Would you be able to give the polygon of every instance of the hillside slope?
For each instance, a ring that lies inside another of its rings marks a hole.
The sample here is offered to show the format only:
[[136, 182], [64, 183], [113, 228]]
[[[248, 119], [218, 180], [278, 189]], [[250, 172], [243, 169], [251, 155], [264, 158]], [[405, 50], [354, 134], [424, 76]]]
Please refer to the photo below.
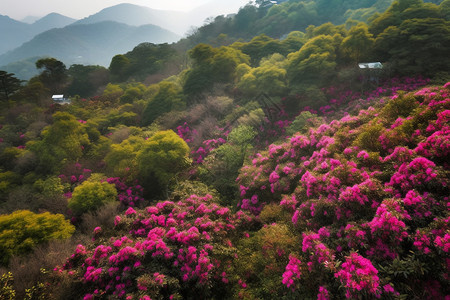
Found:
[[[95, 230], [95, 241], [90, 245], [80, 246], [59, 272], [83, 283], [85, 289], [78, 297], [106, 296], [153, 298], [169, 296], [181, 299], [192, 296], [228, 298], [273, 298], [318, 299], [371, 298], [390, 299], [394, 297], [441, 299], [449, 293], [447, 284], [449, 268], [446, 258], [450, 249], [449, 205], [450, 103], [450, 83], [440, 87], [429, 87], [406, 94], [401, 93], [380, 100], [376, 106], [311, 129], [305, 135], [297, 134], [278, 145], [269, 145], [268, 150], [256, 154], [250, 164], [242, 168], [238, 180], [241, 192], [240, 210], [235, 213], [216, 204], [212, 196], [192, 196], [176, 201], [164, 201], [143, 210], [128, 209], [126, 213], [115, 218], [115, 231], [103, 236], [101, 227]], [[254, 219], [249, 216], [249, 212], [260, 216]]]

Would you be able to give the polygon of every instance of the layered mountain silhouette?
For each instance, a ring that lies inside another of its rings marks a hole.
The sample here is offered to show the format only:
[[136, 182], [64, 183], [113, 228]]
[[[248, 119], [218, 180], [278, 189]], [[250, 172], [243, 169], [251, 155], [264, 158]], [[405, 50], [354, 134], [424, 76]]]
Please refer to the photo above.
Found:
[[72, 64], [95, 64], [108, 66], [113, 56], [119, 53], [123, 53], [131, 50], [137, 45], [142, 42], [163, 43], [170, 43], [176, 41], [181, 37], [173, 33], [158, 26], [153, 25], [131, 26], [121, 23], [110, 21], [104, 21], [99, 23], [70, 25], [63, 28], [52, 29], [38, 35], [14, 50], [0, 56], [0, 65], [5, 65], [34, 56], [42, 56], [54, 57], [63, 62], [68, 66]]
[[0, 54], [4, 53], [17, 47], [28, 41], [38, 34], [54, 28], [60, 28], [68, 25], [77, 20], [56, 13], [52, 13], [30, 24], [14, 20], [6, 16], [0, 15], [0, 36], [2, 40], [0, 44]]
[[108, 66], [113, 56], [117, 54], [129, 51], [142, 42], [160, 43], [170, 43], [175, 42], [188, 32], [192, 27], [201, 26], [207, 18], [238, 11], [239, 7], [243, 5], [243, 0], [231, 0], [224, 3], [213, 0], [189, 12], [172, 11], [152, 9], [147, 7], [124, 3], [103, 9], [97, 13], [80, 20], [76, 20], [54, 13], [48, 15], [30, 24], [14, 20], [6, 16], [0, 16], [0, 35], [3, 41], [0, 45], [0, 68], [12, 72], [21, 69], [21, 61], [29, 65], [30, 57], [54, 57], [62, 61], [68, 66], [72, 64], [91, 64]]
[[113, 21], [133, 26], [139, 26], [149, 24], [153, 24], [174, 32], [180, 35], [184, 34], [186, 29], [189, 27], [186, 23], [186, 13], [182, 12], [151, 9], [152, 8], [125, 3], [109, 7], [104, 9], [97, 13], [75, 22], [76, 25], [83, 24], [92, 24], [107, 21]]

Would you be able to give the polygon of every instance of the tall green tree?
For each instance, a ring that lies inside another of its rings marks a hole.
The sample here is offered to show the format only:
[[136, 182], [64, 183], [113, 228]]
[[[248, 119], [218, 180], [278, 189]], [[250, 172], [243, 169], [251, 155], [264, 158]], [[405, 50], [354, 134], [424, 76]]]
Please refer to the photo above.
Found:
[[255, 96], [263, 92], [271, 95], [280, 96], [287, 92], [287, 73], [284, 64], [285, 58], [280, 54], [273, 54], [272, 56], [266, 59], [262, 60], [261, 65], [258, 67], [250, 70], [240, 78], [237, 86], [245, 95]]
[[398, 74], [404, 75], [417, 74], [428, 76], [432, 76], [439, 72], [446, 72], [448, 75], [450, 68], [450, 37], [450, 22], [443, 19], [429, 18], [424, 19], [416, 19], [406, 20], [398, 26], [393, 26], [389, 27], [378, 36], [375, 43], [375, 51], [383, 61], [389, 61], [394, 71]]
[[299, 85], [311, 84], [320, 85], [328, 81], [335, 76], [336, 58], [337, 45], [340, 44], [339, 39], [339, 35], [335, 35], [335, 37], [328, 35], [320, 35], [311, 39], [298, 51], [288, 55], [288, 66], [287, 68], [290, 85]]
[[198, 95], [210, 88], [216, 83], [230, 83], [236, 78], [236, 67], [240, 64], [244, 63], [249, 64], [249, 56], [232, 47], [224, 46], [218, 48], [214, 48], [209, 45], [203, 44], [199, 44], [190, 51], [189, 54], [192, 60], [192, 67], [185, 75], [183, 89], [184, 93], [189, 96], [193, 96]]
[[374, 44], [375, 40], [372, 34], [368, 30], [368, 26], [364, 23], [361, 22], [354, 26], [350, 29], [347, 35], [342, 42], [341, 48], [351, 60], [356, 63], [364, 61], [369, 58]]
[[144, 126], [150, 125], [157, 118], [163, 114], [173, 110], [181, 110], [185, 107], [185, 103], [183, 100], [183, 96], [181, 88], [176, 84], [172, 82], [167, 81], [163, 81], [158, 84], [158, 92], [150, 100], [145, 108], [142, 118], [142, 122]]
[[10, 96], [20, 89], [22, 81], [15, 77], [13, 73], [8, 73], [5, 71], [0, 70], [0, 100], [8, 102], [10, 100]]
[[109, 77], [109, 71], [105, 68], [101, 66], [94, 66], [92, 65], [86, 66], [78, 64], [74, 64], [68, 69], [68, 73], [70, 81], [67, 91], [70, 95], [78, 95], [82, 97], [86, 97], [94, 95], [101, 86], [107, 84]]
[[42, 70], [38, 77], [41, 82], [54, 94], [59, 93], [63, 93], [66, 86], [68, 82], [68, 72], [65, 64], [58, 60], [54, 58], [43, 58], [36, 61], [36, 65], [37, 69]]

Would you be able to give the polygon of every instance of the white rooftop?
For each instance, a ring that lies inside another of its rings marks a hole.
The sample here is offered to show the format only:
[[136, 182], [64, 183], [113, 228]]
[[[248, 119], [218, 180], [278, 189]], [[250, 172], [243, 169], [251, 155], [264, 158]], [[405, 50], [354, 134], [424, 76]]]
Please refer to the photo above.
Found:
[[368, 63], [359, 63], [359, 68], [364, 69], [366, 68], [371, 69], [379, 69], [383, 68], [383, 64], [382, 66], [381, 62], [370, 62]]

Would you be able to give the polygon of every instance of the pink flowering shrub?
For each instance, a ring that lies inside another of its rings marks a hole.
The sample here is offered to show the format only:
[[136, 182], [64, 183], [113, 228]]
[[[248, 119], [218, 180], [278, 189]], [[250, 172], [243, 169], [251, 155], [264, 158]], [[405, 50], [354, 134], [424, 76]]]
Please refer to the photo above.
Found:
[[337, 273], [335, 273], [335, 277], [339, 280], [345, 288], [346, 292], [345, 294], [346, 298], [357, 298], [361, 296], [370, 298], [374, 296], [378, 298], [380, 294], [380, 280], [378, 276], [378, 270], [372, 265], [371, 261], [359, 255], [358, 253], [352, 252], [346, 259]]
[[448, 156], [448, 132], [450, 125], [450, 101], [448, 85], [441, 87], [425, 88], [417, 92], [395, 95], [387, 99], [385, 107], [361, 110], [357, 116], [347, 116], [312, 129], [305, 135], [297, 135], [281, 143], [269, 145], [267, 151], [262, 151], [254, 156], [251, 162], [241, 169], [237, 182], [240, 187], [240, 208], [258, 216], [267, 204], [279, 204], [284, 211], [292, 214], [292, 224], [297, 232], [303, 234], [298, 246], [280, 279], [290, 293], [299, 298], [367, 298], [392, 297], [401, 294], [419, 298], [424, 297], [424, 291], [432, 289], [438, 300], [448, 293], [445, 282], [448, 277], [450, 261], [446, 257], [450, 246], [448, 229], [450, 182]]
[[118, 199], [124, 207], [131, 206], [131, 207], [138, 206], [146, 200], [143, 197], [143, 188], [136, 181], [134, 186], [129, 186], [122, 181], [120, 177], [112, 177], [105, 180], [109, 183], [114, 184], [118, 193]]
[[222, 274], [233, 259], [236, 251], [231, 241], [235, 239], [238, 229], [251, 223], [253, 219], [241, 211], [233, 215], [228, 208], [219, 206], [209, 194], [203, 197], [194, 195], [177, 202], [165, 201], [141, 210], [136, 210], [130, 207], [123, 216], [116, 217], [115, 228], [119, 235], [108, 240], [97, 239], [95, 244], [89, 247], [78, 246], [77, 250], [60, 270], [61, 273], [71, 272], [73, 279], [79, 280], [84, 286], [82, 297], [90, 294], [96, 297], [111, 297], [123, 299], [149, 297], [153, 299], [174, 297], [178, 299], [192, 297], [210, 298], [218, 289], [224, 289], [228, 282]]

